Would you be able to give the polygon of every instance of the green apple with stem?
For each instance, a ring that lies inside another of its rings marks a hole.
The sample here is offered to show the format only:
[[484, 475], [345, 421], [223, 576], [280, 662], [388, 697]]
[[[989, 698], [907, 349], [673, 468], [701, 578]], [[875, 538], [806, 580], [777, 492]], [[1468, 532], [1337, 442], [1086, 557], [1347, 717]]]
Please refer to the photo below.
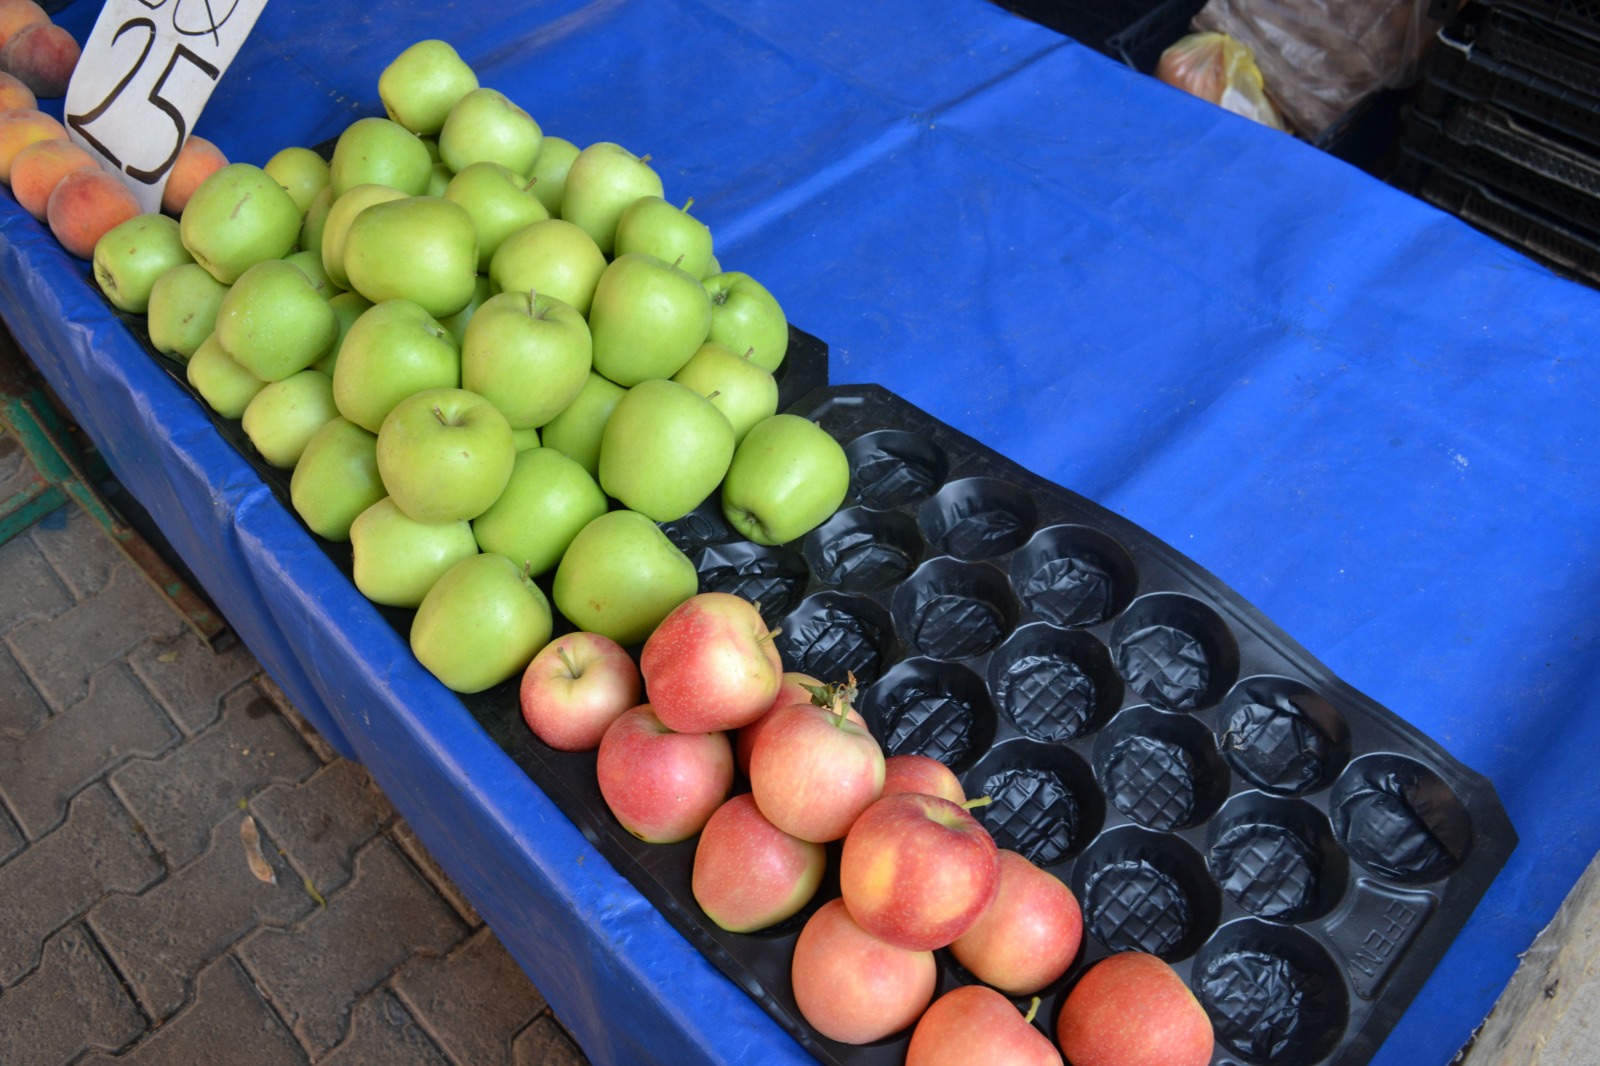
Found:
[[315, 198], [331, 184], [330, 165], [316, 152], [306, 147], [292, 146], [279, 150], [263, 165], [263, 169], [276, 180], [295, 201], [303, 213], [307, 212]]
[[646, 253], [677, 266], [697, 279], [704, 277], [712, 257], [713, 241], [709, 228], [688, 213], [694, 201], [692, 197], [680, 209], [658, 196], [644, 196], [636, 200], [625, 209], [617, 224], [614, 252], [617, 257], [634, 252]]
[[308, 442], [321, 427], [339, 415], [332, 396], [332, 384], [325, 374], [310, 369], [303, 369], [283, 379], [269, 382], [251, 400], [241, 416], [244, 433], [269, 465], [290, 470], [297, 464]]
[[311, 200], [305, 211], [299, 234], [298, 247], [303, 250], [313, 251], [321, 254], [323, 233], [334, 198], [331, 184], [325, 186]]
[[357, 187], [334, 199], [328, 210], [325, 222], [321, 230], [320, 247], [325, 270], [330, 279], [340, 288], [349, 290], [351, 286], [344, 264], [344, 253], [349, 230], [355, 218], [368, 207], [405, 198], [405, 194], [389, 186], [369, 184]]
[[431, 389], [454, 389], [461, 384], [461, 359], [454, 337], [418, 304], [397, 298], [374, 304], [353, 322], [340, 347], [333, 375], [334, 398], [342, 416], [375, 434], [396, 405], [416, 393]]
[[549, 295], [504, 291], [488, 299], [476, 312], [466, 328], [461, 350], [461, 386], [492, 401], [514, 429], [538, 428], [560, 413], [583, 388], [591, 369], [591, 341], [587, 324], [573, 307]]
[[180, 217], [180, 234], [183, 244], [196, 261], [222, 283], [231, 284], [249, 267], [265, 260], [280, 259], [296, 247], [302, 224], [302, 213], [292, 197], [264, 169], [247, 163], [232, 163], [215, 170], [193, 192]]
[[329, 163], [330, 181], [336, 198], [358, 185], [379, 184], [394, 188], [409, 196], [421, 195], [426, 189], [432, 167], [428, 151], [416, 134], [388, 118], [366, 117], [352, 122], [338, 137]]
[[607, 267], [606, 258], [588, 234], [572, 223], [561, 219], [548, 219], [531, 223], [506, 236], [492, 257], [488, 272], [494, 287], [503, 292], [537, 292], [557, 297], [587, 318], [598, 281]]
[[462, 310], [440, 319], [440, 324], [448, 329], [459, 345], [464, 341], [466, 328], [476, 311], [494, 292], [492, 283], [488, 276], [480, 273], [476, 278], [472, 297]]
[[733, 428], [726, 417], [710, 401], [687, 386], [665, 379], [650, 379], [632, 387], [616, 406], [603, 431], [599, 459], [599, 483], [606, 492], [629, 508], [660, 522], [672, 521], [690, 512], [713, 493], [726, 474], [735, 449]]
[[651, 255], [633, 252], [616, 258], [599, 278], [588, 317], [593, 341], [594, 369], [617, 383], [628, 387], [651, 378], [671, 378], [693, 355], [708, 337], [712, 322], [711, 299], [698, 280], [681, 269]]
[[358, 213], [348, 227], [341, 262], [353, 290], [376, 302], [397, 298], [413, 300], [437, 319], [462, 311], [475, 293], [478, 261], [477, 232], [471, 216], [460, 205], [439, 197], [417, 196], [376, 204]]
[[497, 499], [508, 482], [516, 454], [511, 428], [493, 404], [477, 394], [461, 389], [440, 388], [421, 391], [401, 401], [389, 412], [378, 432], [377, 456], [380, 474], [391, 498], [409, 516], [419, 521], [438, 522], [475, 519]]
[[333, 284], [323, 266], [320, 253], [307, 250], [299, 250], [286, 255], [283, 261], [291, 264], [301, 270], [312, 283], [319, 296], [326, 300], [343, 291]]
[[[338, 321], [339, 334], [331, 349], [324, 357], [313, 364], [313, 368], [328, 374], [330, 378], [335, 378], [338, 356], [347, 335], [354, 322], [374, 304], [357, 293], [338, 291], [328, 302]], [[337, 401], [337, 382], [335, 392]]]
[[202, 267], [191, 261], [167, 269], [152, 285], [146, 312], [146, 323], [151, 343], [157, 350], [183, 361], [188, 360], [214, 331], [217, 314], [229, 287], [218, 281]]
[[669, 612], [698, 591], [698, 576], [690, 559], [670, 541], [654, 521], [636, 511], [615, 509], [590, 521], [574, 538], [558, 565], [551, 590], [557, 610], [578, 629], [601, 634], [626, 647], [642, 643]]
[[628, 206], [643, 196], [662, 196], [663, 190], [661, 178], [649, 165], [650, 155], [639, 157], [616, 143], [598, 142], [582, 149], [568, 168], [562, 201], [561, 217], [579, 226], [592, 237], [602, 252], [609, 256], [613, 253], [618, 222]]
[[703, 283], [712, 301], [712, 321], [709, 337], [738, 352], [750, 351], [752, 361], [770, 372], [776, 372], [786, 354], [789, 334], [787, 318], [778, 302], [766, 288], [746, 273], [726, 272], [707, 276]]
[[739, 444], [722, 485], [721, 508], [729, 523], [747, 538], [761, 545], [781, 545], [799, 538], [832, 516], [845, 498], [849, 481], [849, 462], [842, 447], [825, 429], [797, 414], [777, 414], [756, 424]]
[[478, 270], [486, 272], [494, 253], [507, 236], [524, 226], [550, 217], [542, 202], [532, 192], [534, 181], [498, 163], [485, 161], [471, 164], [450, 178], [442, 196], [464, 208], [472, 218], [477, 230], [479, 255]]
[[404, 608], [417, 608], [433, 584], [456, 564], [479, 553], [469, 522], [462, 520], [435, 523], [412, 520], [387, 496], [362, 511], [351, 524], [349, 535], [352, 551], [352, 581], [367, 599], [382, 605]]
[[779, 400], [778, 384], [772, 374], [752, 362], [748, 354], [740, 355], [716, 341], [707, 341], [671, 379], [687, 386], [708, 399], [723, 413], [733, 427], [736, 445], [755, 424], [776, 413]]
[[608, 500], [593, 478], [575, 461], [550, 448], [536, 447], [518, 453], [506, 488], [489, 509], [471, 521], [480, 550], [504, 555], [527, 567], [534, 576], [553, 570], [574, 538], [590, 521], [608, 512]]
[[207, 405], [220, 416], [231, 419], [241, 418], [251, 402], [267, 383], [256, 377], [229, 356], [213, 333], [204, 340], [189, 359], [185, 368], [186, 379]]
[[378, 76], [378, 94], [389, 118], [420, 135], [434, 135], [440, 131], [451, 110], [462, 97], [479, 87], [479, 79], [470, 65], [463, 60], [455, 48], [443, 40], [429, 39], [413, 43], [397, 55]]
[[96, 243], [92, 258], [92, 273], [100, 290], [112, 304], [121, 310], [136, 314], [146, 314], [151, 292], [157, 280], [172, 267], [195, 262], [181, 241], [179, 222], [175, 219], [158, 213], [142, 213], [124, 221], [105, 232]]
[[293, 472], [290, 485], [291, 503], [296, 513], [313, 532], [331, 541], [348, 541], [351, 524], [362, 512], [386, 496], [376, 465], [376, 435], [341, 417], [326, 422], [308, 441]]
[[598, 475], [600, 446], [604, 428], [616, 406], [627, 390], [591, 370], [578, 394], [564, 409], [541, 428], [543, 446], [558, 451], [579, 463], [592, 477]]
[[247, 269], [226, 293], [218, 312], [215, 329], [220, 343], [235, 360], [262, 380], [279, 381], [303, 370], [327, 354], [338, 336], [337, 317], [306, 274], [292, 263], [279, 259], [261, 262]]
[[529, 174], [541, 149], [542, 130], [530, 114], [502, 93], [490, 88], [478, 88], [462, 96], [452, 108], [438, 134], [438, 142], [441, 159], [452, 171], [459, 173], [474, 163], [487, 161], [502, 164], [521, 176]]
[[552, 619], [549, 601], [523, 568], [503, 555], [484, 553], [457, 563], [434, 584], [420, 604], [410, 630], [410, 645], [418, 660], [447, 687], [459, 693], [477, 693], [519, 675], [552, 636]]
[[560, 217], [566, 180], [572, 163], [579, 153], [579, 148], [569, 140], [548, 135], [543, 138], [540, 152], [529, 175], [535, 182], [533, 192], [541, 201], [551, 217]]

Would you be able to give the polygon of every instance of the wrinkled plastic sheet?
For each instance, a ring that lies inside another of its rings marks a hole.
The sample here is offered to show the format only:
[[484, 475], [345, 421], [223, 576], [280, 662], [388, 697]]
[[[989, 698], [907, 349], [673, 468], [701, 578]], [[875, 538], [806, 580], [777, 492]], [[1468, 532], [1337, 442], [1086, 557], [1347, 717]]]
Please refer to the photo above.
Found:
[[[377, 108], [375, 77], [391, 56], [419, 37], [443, 36], [554, 134], [652, 152], [670, 196], [694, 196], [726, 266], [760, 276], [801, 326], [831, 343], [834, 382], [878, 382], [1016, 461], [1123, 514], [1215, 572], [1331, 668], [1492, 778], [1522, 840], [1518, 851], [1374, 1061], [1445, 1062], [1468, 1036], [1600, 844], [1600, 708], [1593, 604], [1600, 583], [1600, 464], [1592, 447], [1600, 300], [1451, 219], [1303, 145], [1147, 79], [983, 1], [779, 4], [654, 2], [336, 5], [274, 0], [197, 127], [233, 159], [260, 163], [286, 144], [316, 145]], [[362, 760], [598, 1063], [804, 1061], [784, 1032], [675, 934], [433, 680], [91, 289], [87, 273], [8, 199], [0, 203], [0, 302], [6, 321], [274, 678], [339, 749]], [[1408, 782], [1381, 779], [1350, 799], [1351, 816], [1381, 820]], [[98, 5], [79, 0], [57, 17], [83, 39]], [[1218, 997], [1235, 987], [1217, 962]]]

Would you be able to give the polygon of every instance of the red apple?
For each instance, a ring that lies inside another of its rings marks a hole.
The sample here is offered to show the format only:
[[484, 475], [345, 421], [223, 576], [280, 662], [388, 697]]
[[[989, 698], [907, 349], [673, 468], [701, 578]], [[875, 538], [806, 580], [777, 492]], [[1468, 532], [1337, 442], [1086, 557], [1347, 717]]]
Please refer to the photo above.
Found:
[[999, 850], [999, 888], [993, 901], [974, 926], [950, 945], [951, 954], [976, 978], [1012, 996], [1033, 995], [1065, 973], [1075, 957], [1082, 939], [1082, 913], [1076, 897], [1065, 883], [1015, 851]]
[[724, 733], [676, 733], [662, 724], [648, 703], [624, 712], [606, 729], [598, 749], [596, 766], [599, 788], [607, 806], [629, 832], [649, 843], [670, 843], [686, 839], [699, 831], [727, 796], [733, 781], [732, 749]]
[[908, 792], [939, 796], [959, 805], [964, 804], [967, 798], [961, 783], [953, 771], [937, 759], [919, 754], [901, 754], [889, 757], [886, 761], [883, 795], [888, 795]]
[[640, 665], [647, 696], [659, 717], [671, 728], [685, 733], [735, 729], [756, 720], [768, 710], [779, 690], [783, 668], [772, 636], [752, 602], [728, 593], [708, 592], [694, 595], [668, 613], [648, 637], [641, 651]]
[[545, 743], [561, 751], [585, 751], [597, 748], [608, 726], [625, 711], [641, 703], [642, 687], [639, 672], [629, 654], [619, 645], [601, 634], [579, 631], [555, 639], [538, 652], [523, 673], [520, 686], [520, 705], [526, 725]]
[[998, 851], [992, 837], [965, 808], [942, 798], [914, 793], [903, 793], [876, 800], [856, 820], [845, 839], [839, 865], [842, 898], [853, 917], [867, 932], [898, 946], [915, 950], [931, 950], [949, 945], [975, 924], [996, 895], [999, 879]]
[[692, 876], [692, 893], [706, 915], [721, 928], [733, 932], [751, 932], [769, 927], [797, 913], [816, 894], [825, 866], [825, 850], [822, 845], [803, 841], [776, 828], [762, 815], [748, 792], [729, 799], [714, 813], [704, 827], [696, 847]]
[[1073, 1066], [1208, 1066], [1213, 1052], [1214, 1037], [1210, 1019], [1184, 982], [1167, 963], [1155, 956], [1138, 952], [1126, 952], [1107, 957], [1089, 969], [1070, 991], [1058, 1015], [1056, 1033], [1059, 1046]]
[[1031, 1024], [1032, 1012], [1026, 1017], [1003, 995], [983, 985], [958, 986], [932, 1003], [919, 1020], [908, 1045], [905, 1066], [970, 1066], [977, 1063], [1003, 1063], [1007, 1066], [1062, 1066], [1062, 1057], [1047, 1037]]
[[898, 948], [869, 935], [854, 922], [840, 899], [835, 898], [822, 905], [808, 920], [796, 941], [791, 968], [791, 983], [798, 1008], [807, 1021], [824, 1036], [846, 1044], [863, 1044], [897, 1033], [914, 1023], [931, 1002], [937, 979], [937, 967], [932, 952]]
[[835, 697], [833, 708], [798, 703], [776, 710], [768, 717], [752, 750], [749, 774], [756, 805], [774, 825], [801, 839], [821, 843], [844, 837], [857, 817], [881, 794], [885, 760], [875, 737], [849, 717], [849, 698], [854, 686]]
[[[739, 729], [735, 741], [736, 762], [740, 771], [748, 777], [750, 768], [750, 760], [756, 741], [769, 718], [775, 711], [793, 704], [807, 704], [813, 701], [813, 689], [824, 687], [822, 682], [807, 674], [795, 672], [785, 672], [782, 677], [778, 693], [767, 711], [754, 721]], [[853, 707], [848, 710], [848, 718], [863, 728], [867, 728], [865, 721]]]

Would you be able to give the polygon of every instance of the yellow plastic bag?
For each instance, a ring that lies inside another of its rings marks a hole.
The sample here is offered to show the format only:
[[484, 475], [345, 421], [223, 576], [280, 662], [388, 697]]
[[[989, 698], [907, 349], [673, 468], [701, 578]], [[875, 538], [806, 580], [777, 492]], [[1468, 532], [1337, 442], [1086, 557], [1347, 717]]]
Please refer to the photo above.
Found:
[[1278, 130], [1285, 129], [1282, 119], [1265, 92], [1264, 79], [1249, 47], [1229, 36], [1216, 32], [1202, 32], [1183, 37], [1165, 50], [1159, 60], [1155, 74], [1159, 80], [1257, 122]]

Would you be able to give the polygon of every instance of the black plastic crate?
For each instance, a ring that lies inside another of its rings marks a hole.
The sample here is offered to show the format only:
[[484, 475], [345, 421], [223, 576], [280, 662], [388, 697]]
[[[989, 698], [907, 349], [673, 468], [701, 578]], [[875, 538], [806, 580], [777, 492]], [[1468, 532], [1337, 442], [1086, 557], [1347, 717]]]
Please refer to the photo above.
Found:
[[1121, 58], [1113, 49], [1111, 42], [1152, 13], [1186, 0], [993, 0], [997, 5], [1072, 38], [1096, 51]]
[[1194, 17], [1205, 5], [1205, 0], [1166, 0], [1107, 41], [1107, 53], [1142, 73], [1153, 74], [1164, 50], [1191, 32], [1190, 25]]
[[1481, 14], [1471, 41], [1475, 50], [1493, 59], [1522, 69], [1587, 94], [1600, 97], [1600, 42], [1564, 31], [1547, 23], [1510, 11], [1494, 8]]
[[1600, 0], [1492, 0], [1492, 7], [1514, 10], [1544, 21], [1552, 26], [1595, 42], [1600, 42]]

